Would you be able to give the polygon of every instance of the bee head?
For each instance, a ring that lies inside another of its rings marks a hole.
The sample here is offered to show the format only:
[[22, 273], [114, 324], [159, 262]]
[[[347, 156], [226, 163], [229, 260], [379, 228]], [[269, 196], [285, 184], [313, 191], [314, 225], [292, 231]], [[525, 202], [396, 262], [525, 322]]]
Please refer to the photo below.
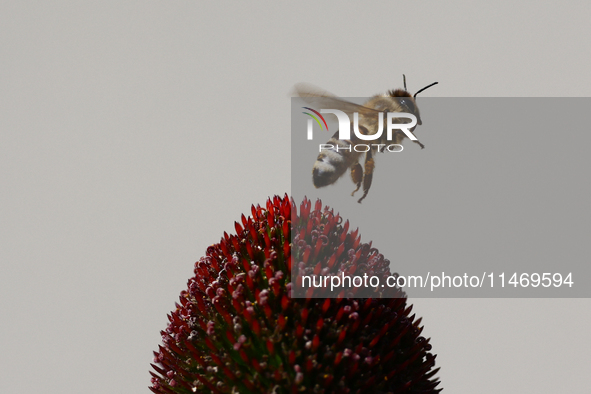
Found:
[[417, 95], [432, 86], [433, 86], [439, 83], [435, 82], [421, 89], [412, 95], [407, 91], [406, 82], [406, 78], [404, 74], [403, 75], [404, 89], [398, 89], [389, 91], [388, 93], [391, 97], [401, 98], [398, 101], [403, 110], [402, 112], [406, 112], [414, 114], [417, 118], [417, 125], [422, 125], [419, 111], [415, 100]]
[[417, 117], [417, 126], [422, 124], [419, 111], [414, 98], [409, 92], [404, 89], [397, 89], [395, 90], [390, 90], [388, 93], [389, 96], [396, 99], [401, 108], [401, 112], [405, 112], [413, 114]]

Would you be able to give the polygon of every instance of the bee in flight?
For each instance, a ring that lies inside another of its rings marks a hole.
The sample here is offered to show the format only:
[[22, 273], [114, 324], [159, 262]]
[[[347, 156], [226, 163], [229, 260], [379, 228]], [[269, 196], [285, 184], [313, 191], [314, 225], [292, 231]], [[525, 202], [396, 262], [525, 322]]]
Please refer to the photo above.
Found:
[[[358, 191], [363, 183], [363, 196], [358, 200], [359, 204], [367, 195], [372, 183], [375, 165], [373, 157], [380, 145], [383, 146], [388, 143], [400, 144], [407, 135], [399, 130], [394, 132], [391, 141], [387, 140], [386, 133], [381, 133], [383, 125], [382, 117], [385, 113], [400, 112], [413, 114], [417, 120], [417, 126], [422, 124], [419, 111], [415, 101], [417, 94], [438, 83], [435, 82], [421, 89], [412, 95], [406, 90], [406, 79], [403, 74], [404, 89], [391, 90], [384, 94], [374, 96], [361, 106], [338, 98], [333, 95], [306, 84], [296, 84], [295, 93], [308, 103], [319, 108], [330, 108], [342, 111], [351, 118], [358, 112], [358, 127], [361, 134], [368, 135], [381, 134], [367, 151], [358, 151], [354, 146], [365, 143], [354, 134], [349, 140], [340, 140], [338, 130], [325, 145], [333, 147], [321, 150], [313, 167], [313, 183], [316, 188], [324, 187], [335, 183], [350, 168], [351, 178], [356, 187], [351, 195]], [[361, 155], [365, 155], [364, 166], [362, 167], [359, 161]], [[394, 123], [406, 123], [398, 119], [394, 119]], [[413, 140], [418, 144], [424, 149], [423, 144], [417, 140]], [[414, 131], [416, 125], [409, 130]], [[380, 122], [378, 131], [378, 117]]]

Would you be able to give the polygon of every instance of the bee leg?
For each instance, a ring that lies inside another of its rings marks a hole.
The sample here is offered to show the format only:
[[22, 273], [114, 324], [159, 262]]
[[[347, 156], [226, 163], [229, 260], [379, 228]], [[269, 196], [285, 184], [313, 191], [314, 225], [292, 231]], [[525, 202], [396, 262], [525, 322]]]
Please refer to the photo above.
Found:
[[363, 170], [359, 162], [356, 162], [355, 164], [351, 166], [350, 170], [351, 174], [351, 178], [354, 184], [356, 184], [357, 188], [351, 193], [351, 197], [352, 196], [360, 189], [363, 177]]
[[371, 186], [375, 164], [373, 159], [371, 149], [366, 153], [365, 166], [365, 171], [363, 179], [363, 187], [364, 193], [362, 197], [358, 201], [359, 204], [366, 197]]
[[421, 148], [422, 149], [426, 148], [425, 147], [424, 144], [423, 144], [419, 141], [418, 140], [414, 140], [413, 142], [419, 144]]

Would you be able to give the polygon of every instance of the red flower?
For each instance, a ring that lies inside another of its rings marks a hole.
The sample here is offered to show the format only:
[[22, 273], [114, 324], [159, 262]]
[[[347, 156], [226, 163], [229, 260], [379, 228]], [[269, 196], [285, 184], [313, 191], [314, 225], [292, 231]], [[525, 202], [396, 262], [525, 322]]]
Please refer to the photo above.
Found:
[[[163, 343], [156, 354], [151, 389], [154, 393], [365, 393], [437, 393], [435, 361], [428, 339], [421, 337], [420, 319], [410, 314], [412, 306], [407, 306], [405, 294], [398, 289], [387, 296], [399, 298], [349, 298], [360, 294], [342, 293], [339, 298], [319, 298], [310, 290], [300, 298], [293, 298], [302, 275], [362, 271], [377, 276], [390, 276], [389, 262], [370, 245], [361, 243], [356, 231], [348, 233], [348, 222], [342, 224], [340, 217], [317, 202], [313, 211], [309, 200], [304, 200], [298, 213], [295, 204], [286, 196], [276, 197], [267, 201], [266, 208], [252, 206], [250, 218], [242, 216], [241, 223], [235, 223], [236, 236], [225, 234], [220, 242], [208, 248], [205, 256], [195, 264], [195, 276], [188, 281], [188, 289], [181, 292], [180, 302], [169, 316], [169, 326], [162, 333]], [[292, 261], [297, 262], [298, 278], [292, 283]]]

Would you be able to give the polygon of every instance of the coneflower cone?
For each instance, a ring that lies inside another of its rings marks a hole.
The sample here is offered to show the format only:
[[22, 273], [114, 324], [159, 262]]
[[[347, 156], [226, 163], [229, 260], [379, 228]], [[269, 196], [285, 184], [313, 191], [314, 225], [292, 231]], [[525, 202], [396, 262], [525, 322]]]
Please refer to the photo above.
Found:
[[168, 317], [170, 322], [162, 335], [163, 343], [155, 353], [151, 390], [155, 393], [275, 393], [438, 393], [434, 357], [428, 340], [421, 336], [422, 327], [406, 302], [406, 295], [397, 288], [395, 298], [347, 298], [313, 298], [315, 294], [307, 293], [305, 298], [291, 298], [298, 278], [292, 284], [291, 269], [292, 261], [297, 262], [299, 274], [344, 271], [354, 274], [357, 267], [378, 276], [390, 276], [389, 262], [370, 245], [362, 243], [356, 231], [348, 233], [348, 224], [317, 200], [314, 210], [307, 198], [298, 208], [287, 196], [268, 199], [265, 208], [252, 206], [250, 218], [242, 215], [241, 223], [235, 223], [236, 236], [225, 234], [219, 243], [208, 247], [206, 255], [195, 264], [194, 275], [188, 282], [188, 289], [181, 292], [180, 302]]

